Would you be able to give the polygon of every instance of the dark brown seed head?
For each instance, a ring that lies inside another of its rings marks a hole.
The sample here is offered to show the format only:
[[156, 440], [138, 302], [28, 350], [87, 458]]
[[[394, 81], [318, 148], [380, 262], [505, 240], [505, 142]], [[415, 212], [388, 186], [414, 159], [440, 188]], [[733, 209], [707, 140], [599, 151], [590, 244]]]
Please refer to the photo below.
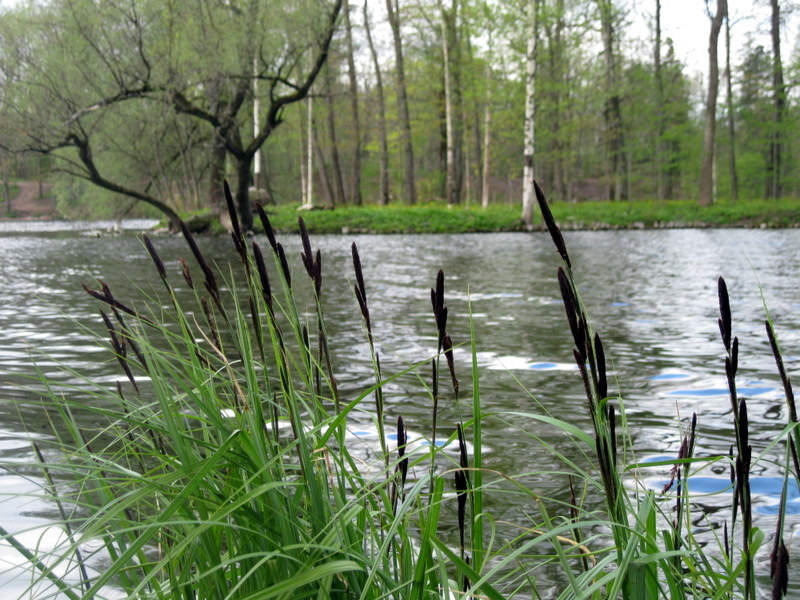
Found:
[[746, 448], [749, 442], [749, 425], [746, 400], [742, 399], [739, 403], [738, 419], [739, 427], [740, 448]]
[[454, 364], [453, 345], [450, 336], [445, 333], [442, 344], [451, 378], [454, 391], [457, 394], [459, 390], [459, 383], [455, 374]]
[[262, 295], [270, 311], [273, 311], [271, 288], [268, 274], [260, 247], [256, 242], [253, 242], [253, 252], [262, 288]]
[[112, 306], [114, 302], [114, 298], [109, 287], [104, 280], [100, 280], [101, 287], [105, 298]]
[[401, 459], [398, 466], [401, 474], [401, 486], [402, 488], [405, 484], [407, 476], [408, 462], [408, 458], [406, 455], [406, 447], [408, 442], [407, 437], [407, 433], [403, 422], [402, 417], [398, 417], [397, 429], [398, 439], [398, 455]]
[[356, 243], [352, 242], [351, 248], [354, 271], [356, 278], [356, 283], [354, 286], [355, 294], [358, 301], [362, 316], [364, 318], [368, 334], [371, 336], [371, 323], [368, 305], [365, 285], [360, 257]]
[[354, 292], [357, 299], [362, 316], [364, 318], [368, 333], [371, 333], [371, 326], [368, 307], [366, 301], [366, 300], [363, 296], [358, 284], [354, 284]]
[[145, 317], [138, 314], [134, 310], [118, 301], [114, 298], [109, 288], [105, 282], [101, 281], [102, 292], [92, 289], [81, 283], [82, 287], [88, 294], [112, 307], [113, 309], [121, 311], [151, 325], [155, 325], [153, 321]]
[[595, 412], [595, 405], [590, 382], [586, 366], [586, 358], [578, 349], [574, 348], [573, 353], [575, 361], [581, 375], [591, 414], [594, 416]]
[[615, 408], [613, 404], [609, 403], [607, 406], [607, 415], [610, 438], [610, 442], [612, 455], [612, 459], [615, 465], [617, 462], [617, 443], [616, 420]]
[[788, 582], [789, 578], [788, 571], [788, 566], [790, 560], [788, 550], [782, 540], [776, 554], [775, 559], [771, 564], [772, 590], [772, 600], [780, 600], [788, 593]]
[[534, 181], [534, 187], [537, 200], [545, 223], [557, 250], [569, 269], [571, 269], [571, 262], [569, 258], [564, 240], [559, 228], [557, 226], [541, 189], [536, 181]]
[[789, 418], [790, 422], [798, 422], [795, 399], [792, 386], [791, 381], [786, 372], [782, 357], [772, 325], [769, 320], [765, 320], [765, 326], [770, 345], [783, 385], [789, 411]]
[[468, 458], [467, 448], [464, 434], [462, 425], [458, 423], [457, 429], [459, 448], [460, 453], [459, 457], [460, 459], [459, 463], [462, 469], [466, 469], [469, 467]]
[[147, 250], [157, 269], [162, 280], [166, 282], [166, 271], [164, 265], [157, 252], [150, 238], [147, 234], [143, 234], [143, 240]]
[[232, 235], [233, 241], [236, 249], [241, 258], [245, 260], [246, 254], [246, 246], [241, 231], [238, 218], [230, 188], [226, 179], [223, 183], [224, 194], [233, 230]]
[[112, 347], [115, 353], [120, 356], [124, 356], [125, 351], [123, 347], [120, 343], [116, 333], [116, 329], [114, 328], [113, 324], [108, 316], [105, 312], [101, 310], [100, 313], [103, 321], [107, 329], [112, 343]]
[[200, 251], [192, 234], [184, 222], [180, 220], [180, 225], [185, 239], [205, 276], [206, 287], [212, 295], [217, 300], [219, 296], [219, 292], [214, 274]]
[[729, 356], [726, 356], [724, 360], [726, 377], [730, 383], [735, 377], [735, 371]]
[[437, 306], [440, 308], [444, 306], [444, 277], [443, 270], [440, 269], [437, 274], [436, 283], [436, 298]]
[[606, 363], [603, 345], [599, 334], [595, 333], [595, 351], [596, 363], [598, 374], [598, 392], [600, 399], [606, 398], [608, 395], [607, 386]]
[[721, 334], [726, 350], [730, 351], [732, 332], [732, 320], [728, 293], [726, 284], [723, 277], [718, 277], [718, 292], [720, 308], [720, 313], [719, 326]]
[[688, 450], [687, 457], [693, 457], [693, 452], [695, 445], [696, 435], [697, 415], [695, 411], [692, 416], [691, 422], [691, 426], [689, 438], [689, 446]]
[[441, 351], [443, 339], [446, 331], [447, 313], [447, 309], [444, 305], [444, 275], [441, 269], [437, 273], [436, 283], [435, 288], [431, 289], [431, 300], [433, 312], [437, 328], [438, 336], [438, 350]]
[[291, 275], [288, 264], [283, 247], [280, 243], [277, 243], [276, 250], [286, 282], [288, 287], [291, 288]]
[[315, 276], [314, 263], [314, 258], [310, 243], [310, 240], [303, 218], [298, 216], [298, 222], [301, 240], [302, 241], [303, 251], [301, 255], [302, 260], [307, 272], [308, 276], [313, 280]]
[[261, 204], [257, 202], [256, 209], [269, 242], [273, 252], [278, 253], [277, 244], [274, 231], [272, 227], [269, 219]]
[[180, 256], [179, 260], [181, 267], [182, 273], [185, 280], [190, 289], [194, 289], [193, 281], [191, 275], [190, 269], [188, 264], [184, 258]]
[[583, 353], [586, 344], [584, 339], [583, 334], [580, 330], [578, 320], [579, 315], [577, 302], [572, 285], [566, 273], [562, 267], [558, 267], [557, 276], [564, 306], [570, 329], [576, 348]]
[[356, 278], [357, 286], [360, 291], [366, 305], [366, 292], [360, 256], [355, 242], [353, 242], [351, 246], [354, 270]]
[[405, 455], [406, 451], [407, 438], [402, 417], [398, 415], [397, 426], [397, 446], [398, 456], [402, 458]]
[[314, 275], [313, 277], [316, 294], [319, 297], [321, 293], [322, 281], [321, 253], [321, 252], [318, 248], [316, 252], [316, 257], [314, 265]]
[[729, 475], [732, 486], [736, 481], [736, 474], [733, 456], [734, 456], [734, 446], [730, 444], [729, 449], [729, 458], [730, 470]]

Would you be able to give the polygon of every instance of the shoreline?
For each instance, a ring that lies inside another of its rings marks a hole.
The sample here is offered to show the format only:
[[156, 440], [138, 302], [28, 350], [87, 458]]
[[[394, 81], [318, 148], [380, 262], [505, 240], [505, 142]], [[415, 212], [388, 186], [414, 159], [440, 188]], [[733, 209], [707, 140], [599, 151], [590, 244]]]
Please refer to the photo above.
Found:
[[[532, 227], [523, 227], [517, 205], [493, 205], [485, 209], [478, 206], [451, 206], [435, 203], [421, 203], [413, 206], [401, 205], [378, 206], [374, 205], [344, 206], [333, 209], [299, 210], [295, 204], [268, 205], [264, 207], [274, 230], [285, 233], [295, 233], [299, 230], [298, 218], [302, 217], [309, 234], [383, 234], [468, 233], [546, 231], [537, 211]], [[665, 201], [554, 203], [550, 206], [555, 218], [564, 231], [595, 231], [689, 229], [800, 229], [800, 201], [786, 199], [779, 201], [741, 201], [734, 203], [722, 201], [703, 208], [693, 201]], [[184, 216], [193, 233], [228, 235], [226, 230], [210, 212]], [[10, 217], [0, 214], [0, 222], [7, 226], [12, 223], [74, 222], [70, 219], [42, 213]], [[257, 233], [263, 228], [257, 216], [252, 227]], [[90, 220], [83, 218], [73, 220], [85, 222]], [[114, 221], [108, 218], [97, 221]]]

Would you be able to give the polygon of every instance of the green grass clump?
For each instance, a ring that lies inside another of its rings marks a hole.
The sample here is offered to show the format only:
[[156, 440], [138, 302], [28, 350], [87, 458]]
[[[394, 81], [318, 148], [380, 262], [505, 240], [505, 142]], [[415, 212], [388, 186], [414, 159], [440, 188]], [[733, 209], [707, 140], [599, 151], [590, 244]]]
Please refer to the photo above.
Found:
[[[692, 200], [616, 202], [597, 201], [574, 203], [559, 202], [551, 206], [552, 213], [559, 222], [570, 228], [585, 229], [679, 227], [789, 227], [800, 225], [800, 207], [796, 201], [789, 199], [777, 200], [741, 200], [736, 203], [722, 200], [710, 206], [702, 207]], [[450, 206], [432, 202], [410, 206], [397, 204], [386, 206], [366, 205], [357, 207], [345, 206], [331, 210], [323, 209], [302, 212], [308, 231], [316, 234], [331, 233], [448, 233], [523, 231], [518, 205], [496, 204], [484, 209], [478, 206]], [[267, 208], [274, 227], [280, 232], [297, 232], [297, 205], [278, 205]], [[545, 229], [540, 218], [534, 228]]]
[[395, 204], [384, 206], [371, 205], [338, 207], [334, 210], [314, 210], [297, 212], [295, 205], [279, 205], [269, 207], [270, 217], [276, 230], [284, 232], [297, 232], [297, 215], [301, 213], [309, 231], [316, 234], [331, 233], [356, 233], [360, 232], [381, 233], [443, 233], [517, 231], [522, 229], [519, 212], [516, 206], [496, 205], [484, 210], [476, 206], [458, 206], [448, 207], [442, 204], [430, 203], [421, 203], [414, 206]]
[[[591, 327], [573, 279], [568, 251], [542, 194], [536, 189], [545, 223], [564, 262], [558, 277], [593, 430], [587, 432], [546, 411], [487, 415], [482, 413], [475, 330], [470, 325], [471, 372], [456, 373], [442, 272], [430, 291], [437, 353], [401, 374], [385, 375], [374, 342], [368, 294], [357, 247], [353, 244], [354, 292], [372, 362], [375, 384], [347, 397], [339, 390], [325, 327], [321, 255], [312, 249], [306, 220], [298, 221], [306, 279], [293, 274], [267, 214], [259, 211], [269, 248], [246, 244], [228, 193], [234, 243], [241, 262], [224, 276], [211, 267], [184, 225], [184, 235], [197, 266], [181, 259], [183, 283], [194, 291], [194, 305], [188, 309], [177, 300], [175, 285], [150, 238], [143, 239], [164, 287], [168, 308], [151, 298], [152, 312], [138, 311], [114, 296], [107, 284], [85, 289], [104, 306], [103, 318], [112, 352], [127, 380], [114, 389], [77, 377], [70, 394], [48, 382], [45, 407], [55, 425], [47, 454], [36, 445], [33, 465], [44, 474], [43, 495], [57, 506], [66, 541], [50, 552], [32, 550], [0, 527], [0, 535], [29, 562], [32, 592], [45, 583], [68, 598], [98, 598], [120, 589], [129, 598], [214, 598], [421, 599], [538, 597], [542, 569], [557, 570], [559, 598], [755, 598], [754, 557], [765, 536], [752, 524], [749, 473], [755, 460], [748, 441], [747, 405], [734, 394], [738, 354], [724, 282], [720, 283], [720, 324], [736, 428], [732, 456], [695, 458], [695, 422], [687, 430], [672, 472], [671, 490], [658, 493], [637, 482], [638, 465], [629, 463], [629, 433], [621, 397], [609, 390], [603, 342]], [[553, 453], [564, 466], [543, 475], [563, 480], [569, 497], [547, 498], [525, 483], [525, 476], [489, 470], [481, 454], [485, 419], [517, 424], [530, 437], [531, 451]], [[687, 485], [689, 471], [726, 461], [733, 467], [732, 520], [714, 544], [695, 535]], [[431, 408], [432, 428], [421, 451], [401, 420], [387, 424], [384, 384], [405, 373], [416, 374]], [[788, 440], [785, 458], [787, 477], [800, 446], [791, 385], [782, 364], [772, 325], [767, 322], [770, 339], [784, 384], [792, 422], [777, 439]], [[348, 424], [367, 415], [377, 429], [380, 447], [372, 459], [363, 459], [347, 435]], [[461, 415], [449, 439], [459, 450], [453, 457], [436, 446], [438, 405], [454, 401]], [[487, 497], [494, 503], [524, 497], [528, 519], [507, 529], [494, 518]], [[788, 573], [782, 508], [774, 544], [773, 578], [779, 598]], [[574, 444], [582, 461], [570, 458], [536, 436], [541, 426], [554, 427]], [[308, 312], [296, 305], [300, 285], [311, 286], [314, 307]], [[397, 433], [397, 444], [389, 444], [388, 429]]]

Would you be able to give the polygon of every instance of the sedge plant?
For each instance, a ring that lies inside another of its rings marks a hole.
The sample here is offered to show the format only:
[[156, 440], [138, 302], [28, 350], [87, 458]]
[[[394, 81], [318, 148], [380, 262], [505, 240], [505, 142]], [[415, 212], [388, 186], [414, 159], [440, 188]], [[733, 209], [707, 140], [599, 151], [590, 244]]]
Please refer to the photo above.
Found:
[[[421, 599], [541, 597], [541, 579], [558, 581], [553, 598], [756, 598], [755, 554], [766, 537], [753, 523], [749, 478], [754, 458], [748, 435], [747, 405], [736, 393], [738, 350], [725, 283], [719, 279], [720, 325], [735, 433], [730, 456], [697, 457], [698, 423], [692, 417], [663, 491], [641, 486], [636, 475], [641, 465], [627, 462], [631, 450], [623, 399], [610, 389], [604, 341], [592, 326], [577, 288], [567, 247], [538, 184], [535, 189], [544, 220], [564, 265], [556, 272], [578, 375], [593, 428], [587, 432], [547, 409], [487, 414], [481, 406], [478, 336], [470, 320], [470, 387], [459, 384], [441, 270], [430, 293], [437, 342], [434, 356], [388, 376], [382, 368], [359, 249], [352, 244], [354, 289], [375, 382], [354, 394], [340, 391], [326, 327], [322, 257], [299, 219], [305, 281], [296, 276], [263, 208], [257, 208], [269, 247], [247, 242], [225, 185], [238, 261], [222, 273], [209, 263], [186, 226], [182, 230], [195, 265], [180, 257], [180, 284], [192, 299], [187, 306], [152, 239], [143, 237], [168, 302], [151, 299], [149, 312], [115, 297], [106, 282], [85, 291], [100, 302], [110, 349], [126, 379], [111, 389], [71, 371], [73, 383], [55, 385], [42, 376], [45, 409], [54, 426], [46, 454], [37, 443], [33, 457], [42, 477], [42, 495], [56, 505], [64, 539], [52, 552], [35, 552], [3, 528], [0, 534], [27, 561], [36, 597], [194, 599]], [[546, 475], [564, 480], [567, 495], [549, 497], [522, 475], [493, 470], [483, 456], [484, 425], [490, 421], [517, 428], [539, 452], [551, 453], [562, 466]], [[731, 516], [712, 545], [694, 531], [690, 473], [722, 460], [731, 466]], [[786, 440], [784, 490], [772, 550], [773, 599], [787, 591], [788, 553], [784, 536], [788, 477], [800, 477], [799, 438], [794, 398], [770, 319], [766, 328], [786, 394], [790, 422], [779, 439]], [[431, 408], [431, 434], [414, 440], [401, 415], [388, 422], [386, 383], [413, 373]], [[375, 424], [379, 447], [367, 460], [353, 446], [352, 426], [367, 418]], [[528, 522], [501, 523], [491, 511], [506, 496], [525, 502]], [[457, 404], [459, 419], [445, 435], [437, 414], [443, 401]], [[537, 433], [555, 427], [577, 450], [569, 455]], [[298, 306], [298, 286], [310, 284], [314, 307], [309, 313]], [[454, 456], [442, 450], [447, 443], [458, 449]]]

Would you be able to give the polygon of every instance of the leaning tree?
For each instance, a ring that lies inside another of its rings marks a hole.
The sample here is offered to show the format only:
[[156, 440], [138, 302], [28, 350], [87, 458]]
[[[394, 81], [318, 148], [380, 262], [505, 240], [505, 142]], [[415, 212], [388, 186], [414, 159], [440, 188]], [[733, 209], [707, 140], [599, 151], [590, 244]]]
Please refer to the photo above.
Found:
[[[282, 121], [285, 107], [306, 97], [325, 62], [342, 6], [342, 0], [303, 0], [289, 4], [250, 0], [209, 3], [200, 0], [169, 4], [153, 1], [110, 0], [99, 4], [85, 0], [59, 0], [43, 5], [14, 6], [6, 10], [0, 20], [0, 74], [5, 112], [0, 128], [1, 143], [9, 151], [51, 154], [59, 169], [110, 191], [158, 208], [174, 223], [178, 218], [173, 201], [180, 177], [193, 179], [193, 190], [200, 190], [197, 179], [208, 178], [207, 205], [220, 208], [221, 186], [228, 160], [233, 167], [238, 207], [244, 227], [252, 227], [249, 191], [254, 157]], [[253, 115], [256, 81], [260, 113]]]

